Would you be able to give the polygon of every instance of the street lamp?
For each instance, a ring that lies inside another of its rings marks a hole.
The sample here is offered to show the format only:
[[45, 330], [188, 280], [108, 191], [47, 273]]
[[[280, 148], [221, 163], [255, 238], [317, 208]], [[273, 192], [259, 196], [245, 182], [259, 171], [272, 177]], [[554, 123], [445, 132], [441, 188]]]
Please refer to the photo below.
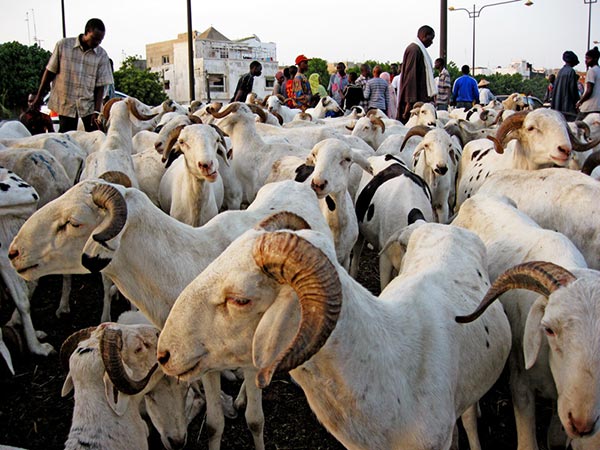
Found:
[[[478, 9], [476, 9], [475, 3], [472, 10], [464, 8], [456, 8], [451, 5], [448, 9], [451, 11], [457, 11], [462, 10], [467, 12], [469, 16], [473, 21], [472, 44], [472, 75], [475, 76], [475, 26], [476, 20], [480, 15], [483, 9], [488, 7], [495, 6], [512, 3], [521, 2], [521, 0], [506, 0], [508, 1], [499, 2], [485, 5]], [[533, 5], [532, 0], [528, 0], [524, 3], [527, 7]], [[599, 0], [583, 0], [588, 1], [596, 2]]]
[[585, 4], [589, 5], [588, 26], [587, 44], [586, 51], [589, 50], [590, 46], [590, 40], [591, 24], [592, 4], [597, 3], [598, 0], [584, 0], [584, 4]]

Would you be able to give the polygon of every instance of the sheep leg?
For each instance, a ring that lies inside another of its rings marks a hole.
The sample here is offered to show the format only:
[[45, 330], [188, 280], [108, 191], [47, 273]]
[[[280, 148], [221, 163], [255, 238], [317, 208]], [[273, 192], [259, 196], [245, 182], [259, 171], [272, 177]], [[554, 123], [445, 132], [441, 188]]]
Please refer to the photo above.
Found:
[[[256, 387], [255, 383], [251, 382], [256, 378], [256, 370], [249, 369], [244, 371], [244, 383], [247, 401], [245, 416], [248, 427], [252, 434], [256, 450], [264, 450], [264, 424], [265, 420], [262, 405], [262, 390]], [[251, 381], [246, 383], [246, 379]]]
[[352, 254], [352, 258], [350, 266], [350, 272], [349, 272], [352, 277], [356, 279], [359, 270], [359, 266], [360, 258], [362, 251], [364, 243], [364, 238], [360, 233], [353, 248]]
[[2, 338], [2, 331], [0, 328], [0, 355], [5, 361], [12, 375], [16, 374], [15, 373], [12, 363], [11, 356], [9, 351], [7, 347]]
[[33, 325], [30, 313], [30, 304], [25, 283], [11, 268], [7, 268], [2, 264], [1, 276], [15, 304], [16, 308], [19, 313], [28, 348], [31, 353], [39, 355], [46, 356], [54, 352], [54, 348], [48, 343], [40, 343]]
[[470, 450], [481, 450], [480, 440], [479, 439], [477, 425], [478, 410], [477, 403], [475, 403], [466, 410], [461, 417], [462, 423], [468, 438], [469, 446]]
[[224, 427], [224, 418], [220, 395], [221, 391], [220, 372], [212, 372], [205, 375], [201, 378], [206, 398], [206, 424], [209, 442], [208, 445], [209, 450], [219, 450]]
[[63, 275], [63, 279], [61, 297], [59, 305], [55, 313], [56, 317], [59, 318], [63, 315], [70, 314], [70, 302], [69, 304], [71, 289], [71, 282], [72, 280], [71, 275]]
[[246, 386], [246, 378], [244, 378], [244, 380], [240, 388], [240, 390], [236, 399], [234, 403], [234, 407], [238, 410], [239, 410], [245, 407], [247, 403]]
[[[521, 374], [516, 362], [511, 356], [510, 361], [510, 382], [509, 382], [513, 404], [517, 433], [518, 450], [538, 450], [536, 434], [535, 413], [535, 400], [533, 391], [527, 385]], [[521, 356], [514, 355], [518, 358]]]
[[111, 288], [113, 285], [112, 281], [106, 276], [102, 273], [103, 297], [103, 306], [101, 318], [101, 322], [111, 322], [111, 304], [112, 300], [111, 293]]
[[387, 285], [391, 282], [394, 268], [391, 261], [384, 253], [379, 254], [379, 263], [380, 285], [380, 289], [383, 291]]

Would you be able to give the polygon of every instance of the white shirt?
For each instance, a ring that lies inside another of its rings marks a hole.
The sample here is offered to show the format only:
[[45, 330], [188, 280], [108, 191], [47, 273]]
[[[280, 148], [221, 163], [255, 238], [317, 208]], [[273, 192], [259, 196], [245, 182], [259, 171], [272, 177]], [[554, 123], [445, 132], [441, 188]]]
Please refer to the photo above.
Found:
[[593, 83], [593, 88], [592, 93], [590, 98], [581, 104], [580, 111], [583, 112], [600, 112], [600, 68], [597, 64], [589, 69], [586, 75], [586, 83]]

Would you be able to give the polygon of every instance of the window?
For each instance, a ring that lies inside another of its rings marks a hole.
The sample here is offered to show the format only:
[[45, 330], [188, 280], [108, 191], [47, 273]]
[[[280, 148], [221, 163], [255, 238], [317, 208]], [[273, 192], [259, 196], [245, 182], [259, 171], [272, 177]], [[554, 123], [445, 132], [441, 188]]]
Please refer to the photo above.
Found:
[[162, 64], [168, 64], [170, 61], [169, 55], [163, 55], [162, 58]]
[[209, 88], [211, 92], [225, 92], [225, 76], [222, 74], [209, 74], [207, 75], [209, 84]]
[[164, 90], [169, 90], [170, 88], [170, 80], [165, 80], [164, 83], [164, 87], [163, 85]]
[[271, 89], [274, 87], [275, 79], [275, 78], [270, 76], [266, 76], [265, 79], [265, 88], [267, 89]]

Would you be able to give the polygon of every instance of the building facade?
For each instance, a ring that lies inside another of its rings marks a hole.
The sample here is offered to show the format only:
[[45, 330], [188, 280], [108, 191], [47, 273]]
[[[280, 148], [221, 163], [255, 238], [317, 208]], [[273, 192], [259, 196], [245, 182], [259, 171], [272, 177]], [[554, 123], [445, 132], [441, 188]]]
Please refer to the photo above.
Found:
[[[274, 76], [277, 71], [276, 43], [263, 43], [256, 35], [236, 40], [230, 40], [215, 29], [211, 27], [202, 33], [194, 32], [192, 41], [193, 49], [194, 81], [195, 99], [205, 101], [217, 101], [228, 102], [233, 96], [239, 77], [249, 71], [249, 64], [255, 59], [262, 64], [262, 76], [254, 78], [253, 91], [259, 97], [263, 98], [271, 93], [274, 83]], [[190, 102], [187, 33], [180, 33], [177, 39], [146, 45], [146, 55], [147, 67], [154, 72], [159, 72], [163, 78], [165, 91], [170, 98], [181, 103]]]

